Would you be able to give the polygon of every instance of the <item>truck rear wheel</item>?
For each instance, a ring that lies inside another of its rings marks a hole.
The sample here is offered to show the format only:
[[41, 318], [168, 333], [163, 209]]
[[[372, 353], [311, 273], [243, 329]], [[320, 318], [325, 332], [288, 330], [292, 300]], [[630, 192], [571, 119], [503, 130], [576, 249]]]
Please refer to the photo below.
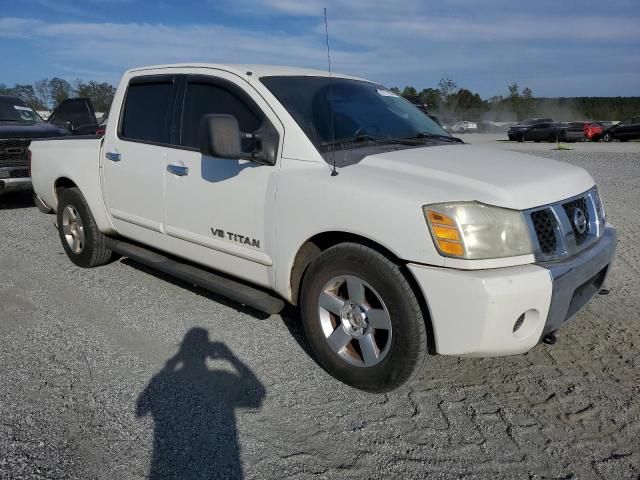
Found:
[[300, 304], [303, 324], [309, 343], [319, 362], [329, 373], [339, 380], [356, 388], [372, 392], [385, 392], [393, 390], [409, 380], [421, 370], [427, 355], [427, 331], [421, 308], [411, 286], [397, 265], [375, 250], [353, 243], [343, 243], [328, 249], [311, 264], [303, 279]]
[[99, 231], [88, 205], [83, 196], [77, 188], [67, 188], [60, 194], [57, 212], [57, 222], [60, 239], [66, 254], [73, 263], [84, 268], [89, 268], [107, 264], [111, 259], [114, 253], [106, 247], [106, 237]]

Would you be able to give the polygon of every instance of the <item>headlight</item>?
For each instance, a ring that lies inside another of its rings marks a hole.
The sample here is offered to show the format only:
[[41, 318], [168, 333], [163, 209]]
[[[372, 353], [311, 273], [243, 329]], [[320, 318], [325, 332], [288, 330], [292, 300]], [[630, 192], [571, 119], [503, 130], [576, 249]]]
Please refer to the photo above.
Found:
[[458, 203], [428, 205], [422, 208], [434, 242], [440, 253], [445, 256], [469, 259], [486, 259], [531, 254], [533, 250], [528, 229], [521, 212], [514, 210], [487, 205], [476, 202], [462, 202]]

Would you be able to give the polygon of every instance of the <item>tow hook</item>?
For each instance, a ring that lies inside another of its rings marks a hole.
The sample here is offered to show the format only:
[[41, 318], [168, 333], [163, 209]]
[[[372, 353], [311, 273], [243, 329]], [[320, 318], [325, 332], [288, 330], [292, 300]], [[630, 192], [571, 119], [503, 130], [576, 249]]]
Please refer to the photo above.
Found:
[[552, 332], [548, 334], [543, 338], [543, 343], [547, 344], [548, 345], [553, 345], [557, 342], [557, 338], [555, 334], [555, 332]]

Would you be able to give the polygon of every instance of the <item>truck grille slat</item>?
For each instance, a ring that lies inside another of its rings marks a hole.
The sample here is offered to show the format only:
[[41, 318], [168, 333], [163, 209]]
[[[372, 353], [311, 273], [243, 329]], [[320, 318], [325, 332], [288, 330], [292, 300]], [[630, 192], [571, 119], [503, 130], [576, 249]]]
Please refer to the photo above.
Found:
[[575, 253], [587, 247], [604, 232], [605, 222], [604, 213], [597, 189], [595, 187], [583, 194], [557, 203], [529, 210], [524, 213], [534, 246], [534, 253], [537, 260], [543, 261], [555, 260]]
[[545, 209], [530, 213], [533, 221], [534, 228], [539, 242], [541, 251], [546, 254], [553, 254], [556, 250], [556, 236], [555, 232], [557, 225], [552, 212], [548, 209]]
[[30, 140], [16, 139], [4, 140], [0, 139], [0, 168], [7, 167], [26, 167], [28, 160], [28, 147], [30, 144]]

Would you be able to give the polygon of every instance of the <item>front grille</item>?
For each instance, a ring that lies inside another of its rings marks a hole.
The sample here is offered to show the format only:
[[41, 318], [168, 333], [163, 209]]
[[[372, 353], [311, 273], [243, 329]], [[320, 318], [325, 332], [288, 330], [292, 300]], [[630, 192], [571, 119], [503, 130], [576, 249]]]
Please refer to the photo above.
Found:
[[18, 139], [16, 140], [0, 140], [0, 167], [17, 167], [26, 166], [28, 161], [28, 147], [31, 141], [27, 140]]
[[9, 172], [10, 179], [11, 178], [27, 178], [30, 176], [29, 171], [27, 168], [21, 169], [23, 168], [19, 169], [14, 169]]
[[555, 231], [557, 224], [555, 217], [550, 209], [543, 209], [531, 213], [531, 217], [535, 231], [542, 253], [550, 255], [557, 251], [557, 244]]
[[534, 253], [538, 261], [544, 261], [555, 260], [568, 255], [572, 255], [587, 247], [603, 233], [605, 226], [605, 218], [603, 208], [596, 186], [583, 194], [560, 202], [537, 208], [524, 212], [525, 219], [528, 225], [534, 249]]
[[[585, 197], [581, 197], [563, 204], [563, 207], [566, 213], [570, 223], [578, 245], [581, 245], [587, 238], [589, 234], [589, 214]], [[579, 209], [586, 218], [586, 229], [582, 232], [579, 231], [575, 221], [575, 212]]]

